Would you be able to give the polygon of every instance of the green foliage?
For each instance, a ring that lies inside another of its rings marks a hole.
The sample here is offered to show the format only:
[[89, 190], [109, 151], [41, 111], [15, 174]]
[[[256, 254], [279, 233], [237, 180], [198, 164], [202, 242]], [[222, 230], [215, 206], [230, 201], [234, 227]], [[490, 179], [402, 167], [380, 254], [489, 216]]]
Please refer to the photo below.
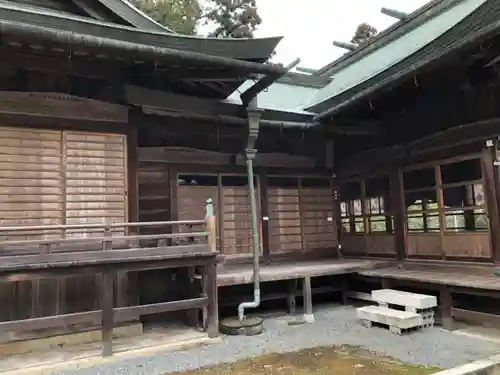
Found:
[[157, 22], [169, 28], [175, 32], [186, 35], [192, 35], [196, 33], [196, 29], [197, 23], [202, 15], [202, 10], [198, 0], [132, 0], [133, 4], [139, 9]]
[[367, 23], [363, 23], [359, 25], [358, 26], [352, 39], [351, 42], [352, 43], [359, 45], [363, 44], [367, 42], [378, 33], [377, 29], [369, 24]]
[[207, 25], [215, 24], [215, 29], [209, 35], [213, 37], [222, 38], [232, 37], [233, 38], [253, 38], [255, 29], [263, 22], [257, 11], [256, 0], [206, 0], [207, 4], [204, 13], [204, 18]]

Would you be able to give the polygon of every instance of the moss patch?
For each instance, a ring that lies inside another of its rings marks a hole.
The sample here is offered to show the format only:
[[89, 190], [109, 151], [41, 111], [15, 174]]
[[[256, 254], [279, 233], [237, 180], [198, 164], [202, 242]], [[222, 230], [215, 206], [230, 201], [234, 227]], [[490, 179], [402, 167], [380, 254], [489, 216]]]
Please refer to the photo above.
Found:
[[286, 354], [269, 354], [247, 360], [243, 360], [228, 364], [181, 373], [183, 375], [323, 375], [327, 374], [342, 375], [429, 375], [441, 369], [420, 366], [406, 365], [388, 358], [384, 358], [364, 350], [346, 346], [341, 347], [319, 347]]

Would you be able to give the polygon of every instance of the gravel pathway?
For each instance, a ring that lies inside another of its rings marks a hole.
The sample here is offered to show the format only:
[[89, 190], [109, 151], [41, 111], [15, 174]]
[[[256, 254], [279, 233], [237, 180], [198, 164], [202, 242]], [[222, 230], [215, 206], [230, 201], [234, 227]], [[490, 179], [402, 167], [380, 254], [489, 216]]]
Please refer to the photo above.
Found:
[[262, 335], [251, 337], [224, 337], [222, 342], [178, 352], [171, 352], [148, 357], [130, 359], [91, 368], [70, 371], [56, 374], [61, 375], [157, 375], [224, 363], [272, 352], [288, 352], [317, 346], [343, 344], [362, 347], [399, 360], [406, 363], [428, 365], [443, 368], [449, 368], [492, 355], [500, 352], [500, 346], [490, 342], [459, 335], [436, 328], [417, 331], [407, 336], [397, 336], [382, 328], [365, 329], [356, 320], [354, 307], [332, 307], [315, 312], [316, 323], [289, 327], [281, 318], [270, 318], [265, 321], [265, 331]]

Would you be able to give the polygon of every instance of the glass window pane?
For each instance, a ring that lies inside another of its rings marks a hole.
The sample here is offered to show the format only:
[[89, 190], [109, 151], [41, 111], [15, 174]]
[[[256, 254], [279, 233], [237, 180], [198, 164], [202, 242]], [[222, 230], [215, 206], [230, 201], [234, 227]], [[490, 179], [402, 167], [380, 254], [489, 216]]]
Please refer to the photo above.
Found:
[[479, 206], [483, 206], [485, 205], [484, 188], [482, 184], [475, 184], [474, 186], [473, 184], [474, 196], [474, 204]]
[[361, 200], [358, 199], [353, 201], [353, 212], [355, 216], [359, 216], [363, 214], [362, 213]]
[[386, 221], [385, 216], [374, 216], [370, 218], [370, 231], [373, 232], [387, 232], [387, 225]]
[[355, 223], [355, 231], [358, 233], [364, 233], [365, 231], [365, 227], [363, 218], [356, 218]]
[[408, 229], [408, 230], [413, 231], [423, 231], [424, 229], [424, 218], [422, 214], [410, 214], [407, 219]]

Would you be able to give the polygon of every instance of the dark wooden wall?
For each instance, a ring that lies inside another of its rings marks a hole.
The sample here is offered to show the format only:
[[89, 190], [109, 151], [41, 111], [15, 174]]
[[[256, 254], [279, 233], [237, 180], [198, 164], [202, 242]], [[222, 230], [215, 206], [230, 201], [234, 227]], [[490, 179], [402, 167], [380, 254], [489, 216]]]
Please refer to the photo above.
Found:
[[[261, 154], [255, 169], [255, 180], [261, 252], [264, 257], [310, 253], [310, 255], [326, 253], [336, 257], [337, 233], [333, 187], [327, 171], [315, 172], [314, 163], [292, 156], [281, 155], [274, 157]], [[170, 176], [170, 188], [166, 179], [156, 179], [154, 196], [162, 196], [161, 200], [157, 198], [154, 210], [165, 214], [169, 211], [171, 220], [191, 218], [201, 216], [207, 199], [213, 200], [217, 218], [217, 244], [222, 253], [233, 260], [250, 258], [252, 250], [250, 204], [245, 170], [236, 159], [236, 164], [230, 165], [231, 158], [225, 158], [223, 154], [213, 152], [209, 155], [203, 151], [182, 149], [181, 154], [196, 162], [182, 164], [162, 161], [141, 161], [140, 166], [139, 181], [140, 191], [145, 191], [144, 186], [151, 186], [147, 181], [148, 175], [144, 170], [161, 170], [162, 176]], [[153, 149], [141, 148], [139, 154], [144, 160], [165, 157], [165, 152], [159, 153]], [[141, 196], [140, 203], [141, 216], [148, 210], [151, 200]], [[294, 165], [302, 165], [310, 168], [296, 169], [284, 166], [278, 169], [276, 160]], [[200, 164], [196, 155], [200, 152], [206, 157], [211, 157], [212, 163]], [[170, 150], [169, 159], [176, 160], [174, 153], [180, 150]], [[170, 200], [163, 195], [170, 190]]]

